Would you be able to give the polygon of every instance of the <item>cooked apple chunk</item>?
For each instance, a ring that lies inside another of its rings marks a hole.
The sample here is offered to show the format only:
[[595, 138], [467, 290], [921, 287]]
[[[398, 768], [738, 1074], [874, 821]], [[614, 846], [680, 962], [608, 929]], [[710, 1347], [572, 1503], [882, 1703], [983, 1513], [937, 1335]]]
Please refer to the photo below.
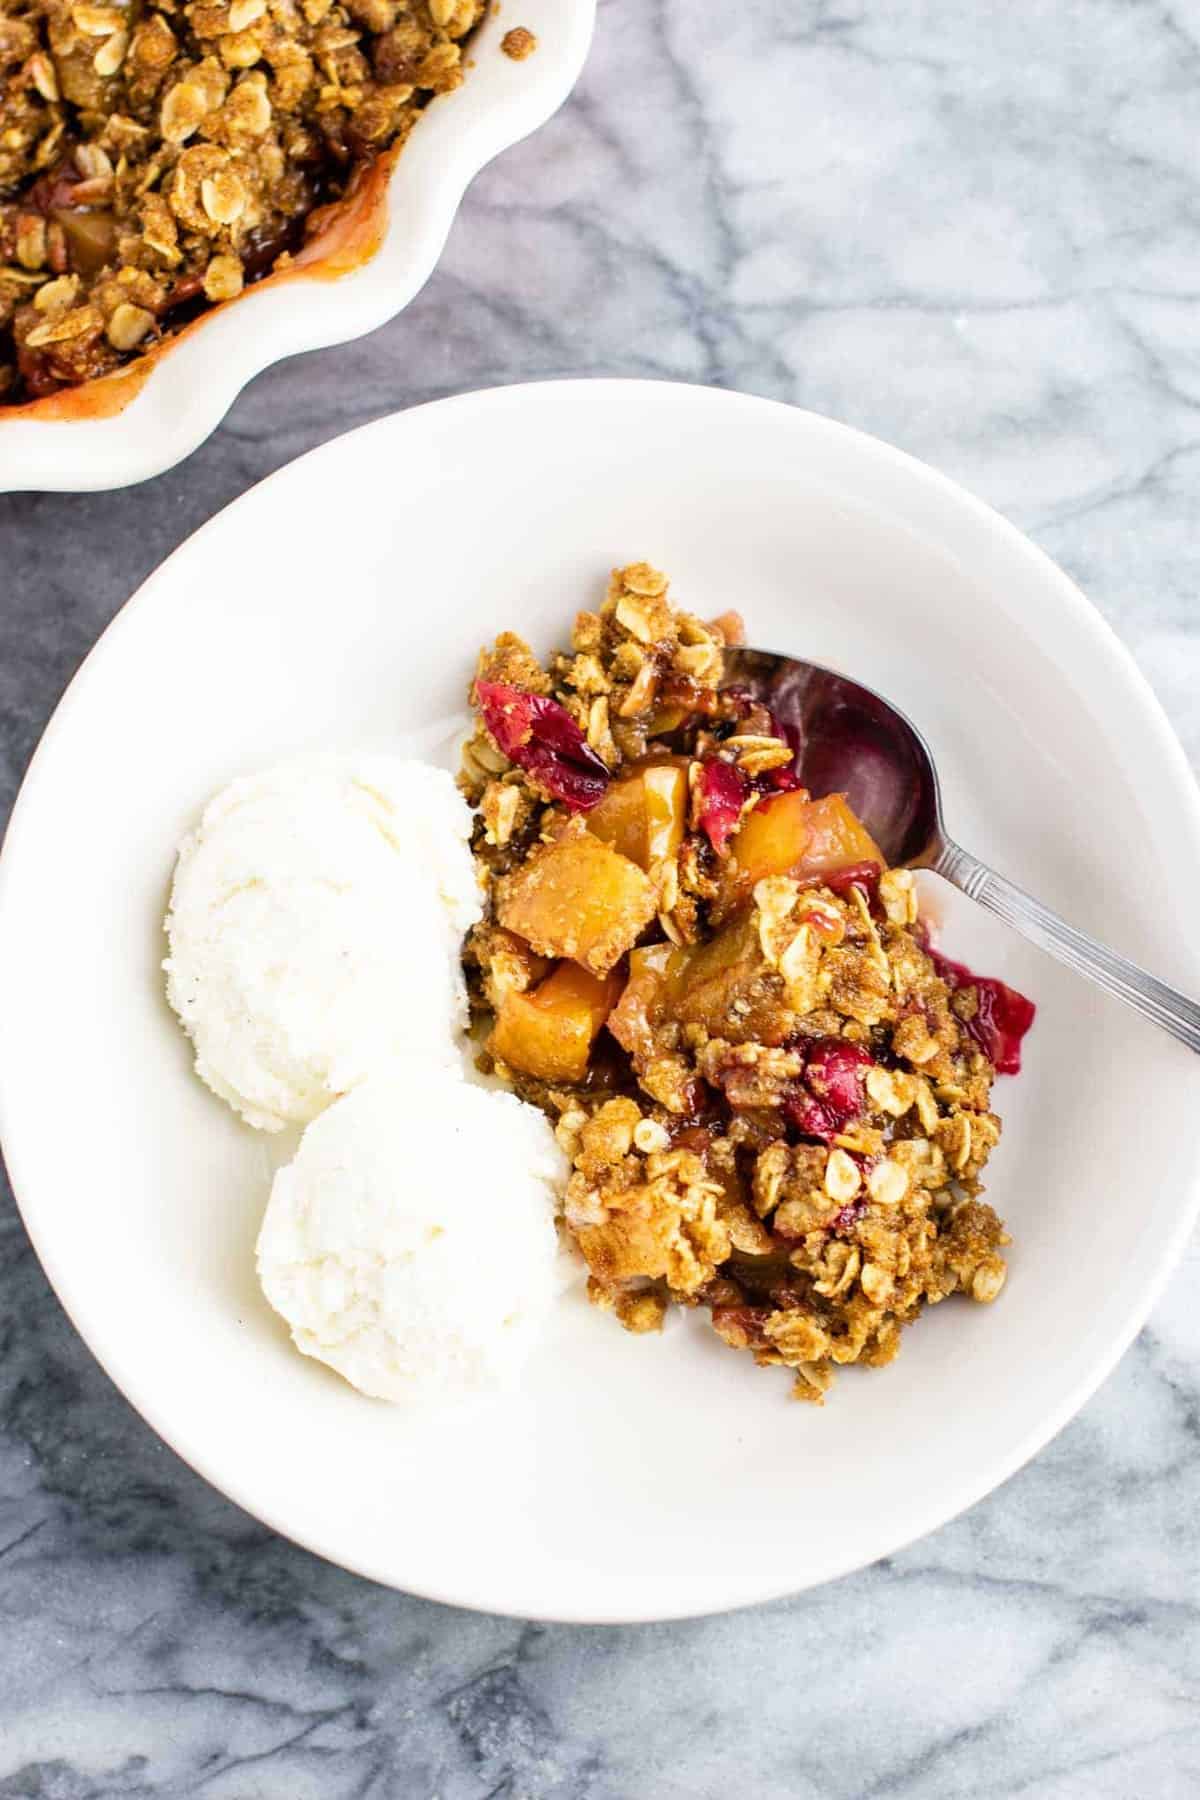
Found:
[[522, 866], [500, 882], [496, 909], [501, 925], [525, 939], [539, 954], [578, 962], [595, 975], [604, 976], [633, 945], [656, 912], [657, 886], [635, 863], [592, 835], [580, 819], [572, 819], [555, 840], [536, 849]]
[[783, 983], [766, 962], [760, 942], [758, 914], [753, 910], [743, 913], [707, 942], [687, 949], [657, 944], [632, 953], [628, 980], [609, 1021], [610, 1030], [625, 1050], [643, 1063], [664, 1048], [658, 1037], [664, 1025], [695, 1026], [709, 1035], [737, 1043], [756, 1040], [778, 1045], [794, 1027], [795, 1018], [786, 1001]]
[[652, 764], [614, 783], [588, 818], [588, 830], [648, 871], [678, 851], [684, 835], [688, 803], [687, 760], [681, 758]]
[[591, 1046], [617, 1000], [621, 986], [620, 976], [596, 977], [577, 964], [563, 960], [539, 987], [530, 993], [511, 992], [502, 1000], [489, 1046], [494, 1057], [512, 1067], [548, 1082], [581, 1082], [586, 1076]]
[[655, 1032], [661, 1021], [661, 1008], [670, 986], [670, 970], [679, 960], [679, 952], [668, 942], [632, 951], [629, 961], [629, 976], [608, 1022], [610, 1030], [625, 1051], [645, 1063], [660, 1051]]
[[757, 881], [770, 876], [786, 876], [799, 880], [826, 876], [856, 865], [873, 863], [879, 872], [885, 867], [882, 853], [851, 810], [844, 795], [835, 793], [814, 801], [801, 789], [763, 801], [745, 818], [732, 843], [732, 852], [722, 871], [719, 910], [723, 917], [748, 902]]

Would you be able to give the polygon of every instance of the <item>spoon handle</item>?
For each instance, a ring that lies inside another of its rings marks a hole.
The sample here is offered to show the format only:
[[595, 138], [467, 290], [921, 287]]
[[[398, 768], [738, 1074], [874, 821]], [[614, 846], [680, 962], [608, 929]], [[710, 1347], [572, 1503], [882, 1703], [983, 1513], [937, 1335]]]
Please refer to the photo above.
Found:
[[1193, 1051], [1200, 1052], [1200, 1005], [1076, 928], [953, 842], [946, 841], [932, 865], [934, 871], [1065, 965], [1093, 982], [1178, 1039]]

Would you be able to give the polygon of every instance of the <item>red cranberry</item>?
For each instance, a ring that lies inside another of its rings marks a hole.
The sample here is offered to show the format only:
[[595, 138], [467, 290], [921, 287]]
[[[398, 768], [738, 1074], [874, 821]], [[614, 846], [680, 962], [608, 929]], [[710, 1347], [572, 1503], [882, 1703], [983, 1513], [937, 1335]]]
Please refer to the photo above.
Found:
[[836, 1037], [827, 1037], [817, 1041], [807, 1053], [804, 1077], [808, 1087], [838, 1115], [847, 1121], [860, 1115], [864, 1109], [864, 1080], [866, 1070], [873, 1066], [873, 1057], [861, 1046]]
[[700, 775], [700, 824], [717, 854], [723, 856], [726, 852], [729, 838], [738, 825], [748, 790], [747, 780], [740, 770], [728, 763], [715, 759], [703, 764]]
[[823, 1104], [802, 1088], [798, 1089], [783, 1102], [783, 1113], [801, 1136], [814, 1138], [827, 1143], [831, 1142], [841, 1128], [835, 1115]]
[[553, 700], [502, 684], [478, 681], [474, 688], [485, 726], [503, 753], [533, 776], [553, 796], [574, 811], [589, 811], [603, 796], [610, 782], [609, 770], [564, 708]]
[[860, 1046], [839, 1038], [825, 1037], [807, 1046], [802, 1081], [784, 1103], [784, 1113], [800, 1134], [828, 1143], [865, 1111], [864, 1082], [866, 1071], [874, 1065], [874, 1058]]
[[882, 870], [877, 862], [867, 861], [851, 865], [843, 869], [822, 875], [823, 884], [835, 893], [844, 896], [853, 888], [857, 887], [861, 890], [873, 910], [878, 906], [878, 891]]
[[1020, 1073], [1022, 1040], [1034, 1022], [1037, 1007], [1030, 1000], [998, 979], [977, 976], [966, 965], [950, 960], [927, 943], [926, 947], [937, 972], [952, 990], [972, 986], [977, 992], [977, 1010], [972, 1018], [962, 1022], [964, 1030], [974, 1039], [999, 1075]]

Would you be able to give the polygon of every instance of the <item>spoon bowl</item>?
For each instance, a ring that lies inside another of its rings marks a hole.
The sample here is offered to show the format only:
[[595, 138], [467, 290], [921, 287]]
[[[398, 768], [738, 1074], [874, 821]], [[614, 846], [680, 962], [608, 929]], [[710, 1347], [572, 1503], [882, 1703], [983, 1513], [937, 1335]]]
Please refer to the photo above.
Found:
[[768, 707], [796, 745], [799, 780], [816, 798], [841, 791], [891, 866], [931, 869], [1023, 934], [1029, 940], [1128, 1005], [1194, 1050], [1200, 1053], [1200, 1004], [1076, 929], [955, 842], [947, 833], [942, 818], [940, 783], [932, 754], [918, 727], [880, 694], [826, 667], [744, 645], [726, 651], [726, 679]]
[[798, 770], [802, 783], [816, 799], [833, 792], [843, 793], [891, 866], [923, 866], [935, 862], [941, 834], [940, 793], [935, 764], [926, 741], [905, 715], [874, 691], [825, 667], [753, 648], [739, 647], [725, 651], [726, 671], [733, 684], [747, 690], [789, 728], [799, 745]]

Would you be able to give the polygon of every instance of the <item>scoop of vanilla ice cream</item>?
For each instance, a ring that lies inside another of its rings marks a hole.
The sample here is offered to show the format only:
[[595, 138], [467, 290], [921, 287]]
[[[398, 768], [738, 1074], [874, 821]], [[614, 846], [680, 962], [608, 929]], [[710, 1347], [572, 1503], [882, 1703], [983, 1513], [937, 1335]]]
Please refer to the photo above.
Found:
[[459, 962], [461, 935], [481, 917], [480, 895], [468, 843], [471, 815], [448, 772], [381, 754], [300, 758], [233, 782], [208, 804], [198, 828], [181, 845], [167, 922], [167, 996], [194, 1042], [197, 1073], [252, 1125], [271, 1131], [311, 1120], [391, 1056], [408, 1052], [447, 1061], [455, 1056], [454, 1030], [465, 1022], [465, 996]]
[[503, 1386], [514, 1380], [565, 1278], [554, 1222], [556, 1196], [567, 1176], [566, 1162], [543, 1115], [508, 1093], [473, 1086], [452, 1071], [407, 1059], [373, 1075], [307, 1127], [294, 1160], [276, 1174], [257, 1249], [259, 1278], [270, 1304], [286, 1319], [299, 1350], [328, 1364], [364, 1393], [393, 1401]]

